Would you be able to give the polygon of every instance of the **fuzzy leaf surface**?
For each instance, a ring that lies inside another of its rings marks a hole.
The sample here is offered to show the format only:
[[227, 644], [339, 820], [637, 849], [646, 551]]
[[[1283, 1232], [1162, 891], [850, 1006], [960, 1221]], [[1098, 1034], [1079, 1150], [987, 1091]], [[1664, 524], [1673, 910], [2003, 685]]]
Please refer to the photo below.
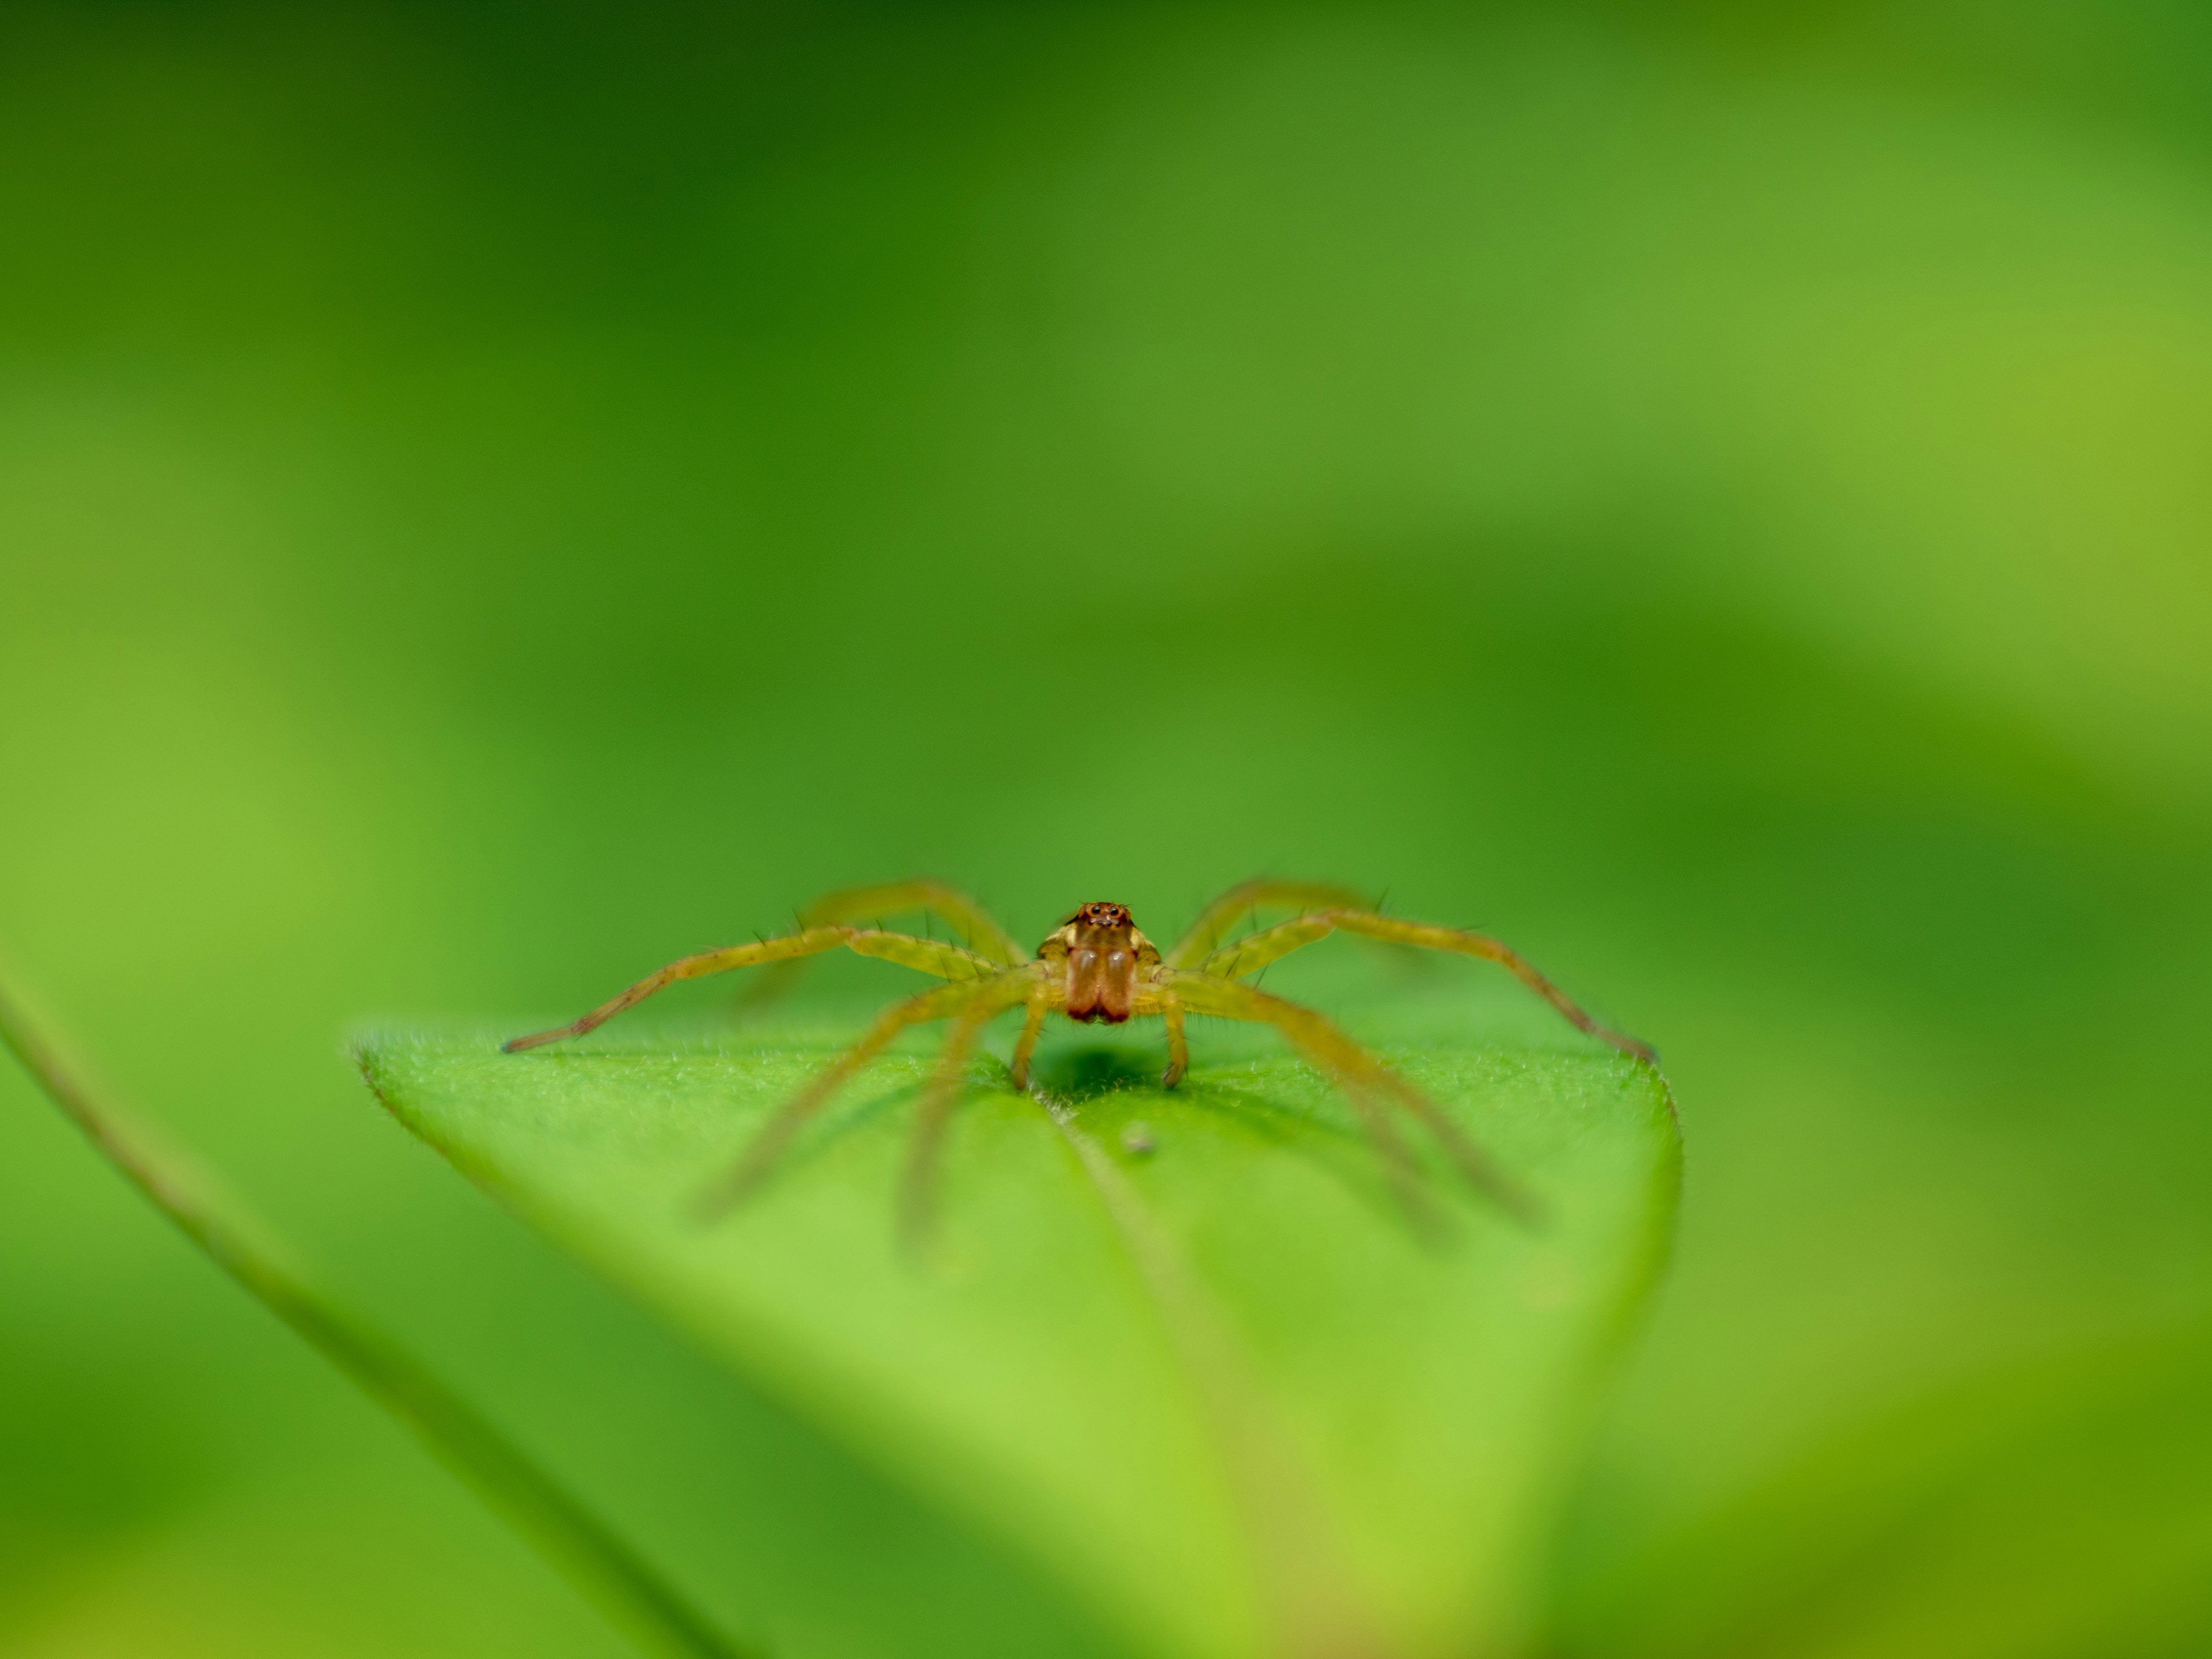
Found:
[[[996, 1062], [980, 1063], [945, 1155], [937, 1231], [925, 1256], [901, 1249], [893, 1217], [913, 1101], [930, 1066], [928, 1045], [885, 1056], [799, 1139], [763, 1190], [720, 1222], [702, 1224], [695, 1200], [769, 1114], [834, 1053], [839, 1033], [801, 1029], [679, 1040], [646, 1029], [508, 1057], [479, 1036], [379, 1036], [360, 1047], [364, 1076], [398, 1120], [525, 1218], [678, 1323], [720, 1359], [962, 1523], [994, 1534], [1093, 1609], [1112, 1646], [1176, 1659], [1311, 1659], [1501, 1651], [1521, 1634], [1546, 1524], [1603, 1365], [1665, 1251], [1679, 1171], [1679, 1137], [1660, 1078], [1604, 1050], [1402, 1044], [1384, 1054], [1540, 1198], [1548, 1219], [1532, 1230], [1474, 1197], [1409, 1123], [1443, 1236], [1412, 1227], [1349, 1108], [1310, 1066], [1264, 1051], [1197, 1068], [1170, 1094], [1149, 1083], [1158, 1060], [1141, 1045], [1091, 1045], [1044, 1066], [1039, 1099], [1013, 1093]], [[884, 1652], [905, 1651], [890, 1620]]]

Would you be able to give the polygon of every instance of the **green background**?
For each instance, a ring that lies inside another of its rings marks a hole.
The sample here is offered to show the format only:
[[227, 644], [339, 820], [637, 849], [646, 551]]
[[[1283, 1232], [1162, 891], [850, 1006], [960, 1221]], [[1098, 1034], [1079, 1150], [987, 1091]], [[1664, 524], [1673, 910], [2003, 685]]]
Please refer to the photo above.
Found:
[[[1689, 1138], [1680, 1247], [1553, 1548], [1547, 1644], [1561, 1654], [2182, 1655], [2212, 1651], [2212, 25], [2187, 4], [1829, 4], [1803, 7], [511, 8], [15, 5], [0, 23], [0, 949], [150, 1115], [714, 1604], [794, 1543], [740, 1534], [720, 1492], [762, 1456], [866, 1481], [474, 1194], [373, 1107], [342, 1054], [363, 1019], [565, 1016], [670, 955], [775, 927], [819, 890], [925, 871], [973, 886], [1025, 938], [1097, 896], [1171, 933], [1212, 890], [1261, 869], [1387, 887], [1395, 911], [1496, 930], [1666, 1057]], [[10, 1070], [0, 1075], [0, 1652], [13, 1655], [615, 1655], [622, 1639], [405, 1437], [182, 1245]], [[854, 1487], [886, 1516], [866, 1569], [989, 1602], [998, 1567]]]

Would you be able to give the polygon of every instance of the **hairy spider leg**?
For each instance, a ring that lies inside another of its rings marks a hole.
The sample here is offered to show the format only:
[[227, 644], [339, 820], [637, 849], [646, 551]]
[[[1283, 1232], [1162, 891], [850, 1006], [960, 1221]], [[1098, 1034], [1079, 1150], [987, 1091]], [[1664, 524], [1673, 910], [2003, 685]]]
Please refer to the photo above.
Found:
[[707, 1214], [715, 1214], [745, 1198], [766, 1176], [793, 1136], [842, 1088], [865, 1064], [910, 1026], [960, 1015], [975, 1002], [1001, 1009], [1026, 994], [1034, 975], [1026, 969], [1001, 971], [990, 980], [943, 985], [894, 1004], [879, 1013], [866, 1032], [776, 1112], [746, 1148], [727, 1176], [710, 1190], [702, 1203]]
[[974, 981], [1003, 971], [997, 963], [963, 947], [889, 931], [825, 925], [779, 938], [696, 954], [672, 963], [568, 1025], [513, 1039], [502, 1045], [502, 1052], [514, 1053], [586, 1034], [665, 988], [678, 981], [752, 966], [787, 961], [844, 946], [860, 954], [902, 963], [940, 978]]
[[1010, 1068], [1013, 1087], [1025, 1092], [1029, 1088], [1031, 1060], [1047, 1015], [1055, 1005], [1054, 977], [1040, 978], [1029, 994], [1026, 1016], [1012, 1058]]
[[926, 1244], [933, 1223], [938, 1166], [946, 1129], [966, 1080], [966, 1067], [986, 1023], [1025, 999], [1034, 1001], [1029, 975], [1012, 972], [977, 992], [959, 1012], [947, 1034], [927, 1091], [917, 1108], [899, 1195], [901, 1234], [908, 1247], [918, 1249]]
[[917, 909], [934, 914], [953, 928], [969, 949], [1006, 967], [1022, 966], [1031, 957], [975, 899], [960, 890], [932, 879], [915, 880], [843, 890], [817, 899], [804, 918], [806, 925], [851, 921]]
[[1167, 966], [1178, 969], [1197, 967], [1218, 947], [1222, 939], [1250, 912], [1264, 907], [1292, 907], [1303, 911], [1313, 909], [1365, 909], [1369, 896], [1338, 884], [1259, 878], [1234, 885], [1208, 905], [1164, 959]]
[[1644, 1063], [1656, 1063], [1656, 1053], [1649, 1045], [1600, 1024], [1517, 952], [1492, 938], [1451, 928], [1383, 917], [1364, 909], [1337, 909], [1301, 917], [1253, 935], [1234, 945], [1213, 951], [1200, 965], [1204, 972], [1237, 980], [1334, 932], [1340, 931], [1387, 942], [1468, 956], [1501, 964], [1540, 996], [1578, 1029]]
[[[1030, 958], [1001, 926], [969, 895], [945, 883], [924, 878], [840, 890], [817, 899], [799, 917], [800, 929], [874, 920], [919, 910], [945, 921], [971, 951], [1000, 966], [1018, 966]], [[794, 957], [775, 965], [753, 980], [732, 1000], [734, 1007], [751, 1012], [789, 994], [805, 975], [804, 960]]]
[[[1418, 1167], [1378, 1097], [1394, 1098], [1433, 1125], [1449, 1121], [1416, 1091], [1318, 1012], [1231, 980], [1194, 970], [1166, 970], [1152, 989], [1162, 1001], [1171, 996], [1190, 1012], [1273, 1026], [1338, 1085], [1353, 1106], [1370, 1145], [1381, 1160], [1402, 1206], [1416, 1224], [1431, 1231], [1437, 1222]], [[1535, 1203], [1469, 1145], [1480, 1176], [1469, 1175], [1480, 1189], [1524, 1221], [1535, 1214]], [[1449, 1151], [1457, 1133], [1455, 1125], [1444, 1138]]]
[[1188, 1056], [1183, 1005], [1173, 994], [1163, 994], [1161, 1012], [1166, 1026], [1169, 1060], [1161, 1079], [1162, 1089], [1174, 1089], [1188, 1070]]
[[1532, 1228], [1542, 1225], [1547, 1218], [1545, 1208], [1536, 1195], [1510, 1176], [1426, 1095], [1395, 1071], [1378, 1062], [1375, 1081], [1427, 1126], [1469, 1184]]

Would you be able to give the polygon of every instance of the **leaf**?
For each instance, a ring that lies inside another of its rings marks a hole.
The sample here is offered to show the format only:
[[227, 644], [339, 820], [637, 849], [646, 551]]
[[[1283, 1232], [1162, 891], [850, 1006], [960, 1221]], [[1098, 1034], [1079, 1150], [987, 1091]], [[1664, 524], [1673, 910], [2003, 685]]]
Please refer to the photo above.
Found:
[[1550, 1219], [1533, 1231], [1466, 1193], [1432, 1146], [1421, 1155], [1449, 1225], [1441, 1243], [1410, 1229], [1345, 1103], [1303, 1062], [1274, 1055], [1197, 1069], [1170, 1095], [1152, 1086], [1149, 1049], [1091, 1046], [1041, 1073], [1042, 1103], [1009, 1091], [1003, 1066], [980, 1073], [945, 1152], [935, 1246], [921, 1260], [898, 1246], [893, 1217], [908, 1117], [927, 1051], [889, 1055], [799, 1142], [759, 1195], [719, 1224], [701, 1224], [693, 1200], [770, 1112], [835, 1050], [833, 1035], [681, 1041], [620, 1029], [585, 1043], [505, 1057], [489, 1039], [380, 1036], [359, 1049], [365, 1077], [399, 1120], [554, 1237], [662, 1310], [734, 1368], [951, 1514], [997, 1534], [1071, 1588], [1132, 1650], [1165, 1656], [1409, 1656], [1510, 1647], [1527, 1616], [1534, 1561], [1596, 1377], [1665, 1249], [1680, 1161], [1671, 1108], [1656, 1073], [1604, 1052], [1407, 1047], [1385, 1054], [1541, 1196]]
[[510, 1522], [552, 1564], [646, 1646], [683, 1659], [733, 1659], [740, 1653], [619, 1536], [401, 1346], [345, 1309], [297, 1269], [259, 1225], [217, 1192], [191, 1164], [68, 1063], [52, 1033], [0, 985], [0, 1042], [98, 1152], [214, 1263], [408, 1428]]

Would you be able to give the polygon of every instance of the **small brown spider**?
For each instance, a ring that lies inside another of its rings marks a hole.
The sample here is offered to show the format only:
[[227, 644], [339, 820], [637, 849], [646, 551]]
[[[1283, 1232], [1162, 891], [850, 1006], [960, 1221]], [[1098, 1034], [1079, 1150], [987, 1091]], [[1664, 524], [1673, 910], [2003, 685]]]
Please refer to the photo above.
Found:
[[[902, 1211], [910, 1231], [924, 1225], [933, 1164], [970, 1057], [986, 1023], [1018, 1005], [1027, 1011], [1010, 1066], [1016, 1088], [1028, 1089], [1030, 1060], [1046, 1017], [1056, 1010], [1079, 1022], [1122, 1023], [1133, 1017], [1162, 1017], [1169, 1046], [1162, 1086], [1173, 1089], [1188, 1068], [1185, 1016], [1194, 1013], [1273, 1025], [1346, 1094], [1412, 1213], [1424, 1212], [1418, 1176], [1387, 1109], [1395, 1103], [1424, 1122], [1473, 1185], [1526, 1221], [1537, 1216], [1531, 1195], [1502, 1172], [1431, 1100], [1316, 1012], [1243, 983], [1246, 976], [1334, 931], [1478, 957], [1502, 964], [1578, 1028], [1647, 1064], [1656, 1058], [1650, 1047], [1600, 1025], [1514, 951], [1484, 935], [1381, 916], [1347, 890], [1324, 884], [1258, 879], [1237, 885], [1215, 901], [1165, 956], [1135, 926], [1127, 906], [1103, 901], [1083, 904], [1030, 956], [969, 896], [933, 881], [852, 889], [818, 901], [791, 935], [689, 956], [669, 964], [570, 1024], [507, 1042], [508, 1054], [586, 1034], [675, 981], [769, 963], [787, 978], [803, 957], [840, 947], [904, 964], [951, 982], [894, 1004], [765, 1125], [714, 1195], [716, 1209], [738, 1200], [761, 1182], [797, 1130], [870, 1060], [908, 1027], [943, 1019], [953, 1022], [920, 1106], [903, 1182]], [[854, 924], [858, 917], [916, 910], [940, 916], [967, 942], [963, 945]], [[1265, 907], [1297, 907], [1302, 915], [1225, 946], [1221, 942], [1243, 916]]]

